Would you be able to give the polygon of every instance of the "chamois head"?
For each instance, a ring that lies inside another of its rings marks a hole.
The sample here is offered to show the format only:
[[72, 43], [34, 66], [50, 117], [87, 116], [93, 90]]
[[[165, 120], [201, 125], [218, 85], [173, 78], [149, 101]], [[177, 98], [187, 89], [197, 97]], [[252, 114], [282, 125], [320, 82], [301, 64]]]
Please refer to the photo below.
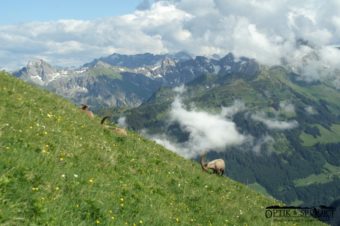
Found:
[[88, 117], [93, 118], [94, 118], [93, 112], [89, 110], [89, 106], [85, 104], [83, 104], [82, 103], [81, 110], [88, 115]]

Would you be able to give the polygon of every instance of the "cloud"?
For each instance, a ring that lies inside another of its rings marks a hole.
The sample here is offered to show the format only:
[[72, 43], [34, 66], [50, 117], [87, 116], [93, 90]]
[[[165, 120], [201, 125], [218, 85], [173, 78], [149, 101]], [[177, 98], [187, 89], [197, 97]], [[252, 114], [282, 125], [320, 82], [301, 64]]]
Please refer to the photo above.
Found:
[[195, 55], [210, 55], [217, 54], [222, 55], [232, 52], [237, 56], [244, 56], [257, 59], [261, 64], [274, 65], [284, 62], [296, 72], [302, 74], [302, 79], [310, 81], [326, 79], [338, 80], [340, 67], [337, 63], [340, 56], [340, 51], [331, 45], [340, 44], [340, 3], [336, 0], [323, 1], [313, 0], [306, 2], [291, 0], [240, 0], [236, 1], [224, 0], [149, 0], [144, 0], [134, 12], [123, 16], [103, 18], [95, 20], [64, 20], [45, 22], [32, 22], [20, 24], [0, 26], [0, 68], [12, 68], [22, 66], [31, 58], [42, 58], [54, 64], [67, 66], [83, 64], [97, 57], [108, 55], [114, 52], [129, 54], [149, 52], [154, 53], [166, 53], [184, 50]]
[[128, 126], [128, 125], [126, 121], [126, 117], [122, 116], [124, 117], [120, 117], [117, 121], [118, 126], [122, 127], [123, 128], [127, 128]]
[[[219, 114], [213, 114], [195, 109], [189, 110], [185, 108], [180, 97], [177, 97], [172, 104], [169, 116], [169, 122], [178, 122], [182, 130], [189, 133], [189, 140], [183, 143], [178, 143], [173, 141], [165, 135], [158, 135], [150, 137], [155, 141], [182, 156], [188, 158], [192, 158], [210, 150], [218, 151], [220, 152], [225, 150], [227, 146], [239, 145], [243, 143], [247, 140], [247, 136], [240, 134], [237, 129], [235, 124], [232, 120], [225, 117], [225, 111], [223, 111]], [[237, 104], [228, 108], [228, 112], [236, 112], [236, 109], [239, 109], [239, 104]]]
[[280, 111], [283, 111], [285, 113], [295, 114], [295, 108], [293, 104], [287, 101], [281, 101], [279, 105], [280, 107]]
[[317, 114], [316, 110], [311, 106], [307, 106], [307, 108], [306, 106], [304, 110], [307, 111], [305, 112], [311, 115]]
[[268, 135], [266, 135], [262, 136], [260, 139], [259, 138], [256, 142], [252, 149], [253, 149], [253, 150], [256, 154], [260, 154], [263, 146], [269, 144], [273, 144], [275, 142], [274, 138]]
[[184, 93], [186, 90], [186, 89], [184, 85], [180, 85], [180, 86], [175, 87], [174, 86], [173, 91], [179, 95]]
[[246, 110], [246, 106], [245, 106], [244, 102], [243, 102], [239, 100], [235, 100], [232, 106], [226, 107], [222, 107], [221, 115], [226, 117], [230, 118], [236, 114], [237, 113]]
[[274, 119], [267, 118], [263, 113], [255, 113], [257, 114], [252, 114], [251, 117], [253, 120], [258, 121], [264, 123], [267, 127], [268, 129], [279, 130], [284, 130], [296, 128], [298, 126], [298, 122], [296, 120], [286, 121], [281, 121]]

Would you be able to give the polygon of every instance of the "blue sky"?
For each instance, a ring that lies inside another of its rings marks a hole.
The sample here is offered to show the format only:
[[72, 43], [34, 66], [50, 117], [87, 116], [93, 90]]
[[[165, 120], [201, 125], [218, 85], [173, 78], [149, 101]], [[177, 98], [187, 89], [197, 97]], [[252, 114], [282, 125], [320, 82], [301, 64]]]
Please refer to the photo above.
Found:
[[7, 24], [22, 23], [34, 21], [47, 21], [63, 19], [78, 19], [87, 20], [126, 14], [134, 11], [141, 2], [141, 0], [1, 0], [1, 5], [0, 24]]

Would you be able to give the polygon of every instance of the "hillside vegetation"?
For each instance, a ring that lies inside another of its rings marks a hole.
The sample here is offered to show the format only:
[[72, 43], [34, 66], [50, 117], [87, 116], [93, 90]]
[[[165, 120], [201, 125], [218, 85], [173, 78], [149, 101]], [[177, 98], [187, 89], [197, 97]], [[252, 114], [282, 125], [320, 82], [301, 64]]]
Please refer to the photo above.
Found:
[[[146, 140], [131, 131], [127, 137], [122, 137], [100, 126], [100, 118], [90, 119], [75, 106], [59, 97], [26, 84], [2, 72], [0, 76], [0, 225], [176, 225], [268, 225], [272, 224], [264, 215], [266, 206], [280, 204], [279, 202], [256, 193], [245, 186], [229, 179], [203, 173], [198, 164], [180, 157], [151, 141]], [[318, 225], [318, 222], [306, 222], [306, 225]], [[291, 225], [291, 223], [281, 222], [276, 225]]]

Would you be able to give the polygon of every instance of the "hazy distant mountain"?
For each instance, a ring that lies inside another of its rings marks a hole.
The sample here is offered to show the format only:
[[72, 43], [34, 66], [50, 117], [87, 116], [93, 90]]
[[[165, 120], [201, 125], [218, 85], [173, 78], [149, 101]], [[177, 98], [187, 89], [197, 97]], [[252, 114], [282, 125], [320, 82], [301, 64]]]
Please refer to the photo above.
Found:
[[86, 67], [90, 67], [94, 65], [99, 61], [105, 62], [106, 63], [112, 66], [117, 66], [130, 68], [134, 68], [149, 67], [161, 64], [161, 62], [167, 59], [170, 59], [176, 61], [180, 61], [192, 59], [190, 55], [184, 52], [179, 52], [173, 55], [169, 54], [159, 55], [155, 55], [150, 53], [131, 55], [126, 55], [115, 53], [109, 56], [96, 59], [91, 62], [84, 65]]

